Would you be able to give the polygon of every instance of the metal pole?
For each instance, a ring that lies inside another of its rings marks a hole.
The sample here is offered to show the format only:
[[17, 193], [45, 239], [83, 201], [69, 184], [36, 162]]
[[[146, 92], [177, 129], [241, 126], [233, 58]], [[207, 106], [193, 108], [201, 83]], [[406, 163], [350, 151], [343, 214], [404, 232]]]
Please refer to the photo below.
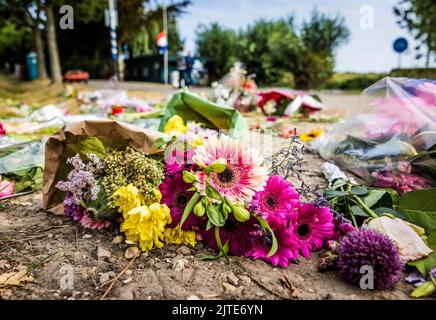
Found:
[[[167, 84], [168, 84], [168, 64], [169, 46], [169, 42], [166, 49], [164, 52], [164, 83]], [[166, 5], [165, 0], [163, 0], [163, 25], [164, 33], [167, 39], [167, 43], [168, 41], [168, 36], [167, 17], [167, 9]]]
[[108, 0], [109, 2], [109, 18], [110, 30], [111, 52], [113, 61], [114, 69], [114, 76], [115, 80], [119, 79], [118, 73], [119, 69], [118, 62], [118, 52], [117, 35], [116, 31], [117, 25], [116, 11], [117, 7], [116, 0]]

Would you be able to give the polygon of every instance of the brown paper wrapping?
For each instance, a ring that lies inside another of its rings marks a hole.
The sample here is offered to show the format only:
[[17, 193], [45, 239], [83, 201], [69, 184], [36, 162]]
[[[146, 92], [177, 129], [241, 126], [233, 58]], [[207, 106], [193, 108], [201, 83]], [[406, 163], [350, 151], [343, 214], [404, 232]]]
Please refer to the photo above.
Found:
[[48, 139], [45, 149], [45, 162], [43, 192], [43, 209], [60, 216], [63, 214], [63, 206], [62, 201], [55, 196], [58, 191], [55, 186], [57, 182], [56, 178], [62, 155], [68, 143], [76, 143], [80, 137], [94, 137], [106, 139], [111, 139], [115, 141], [123, 141], [128, 145], [138, 150], [150, 155], [162, 151], [157, 149], [154, 142], [158, 138], [164, 136], [162, 133], [141, 128], [136, 126], [123, 124], [113, 120], [88, 120], [69, 125]]

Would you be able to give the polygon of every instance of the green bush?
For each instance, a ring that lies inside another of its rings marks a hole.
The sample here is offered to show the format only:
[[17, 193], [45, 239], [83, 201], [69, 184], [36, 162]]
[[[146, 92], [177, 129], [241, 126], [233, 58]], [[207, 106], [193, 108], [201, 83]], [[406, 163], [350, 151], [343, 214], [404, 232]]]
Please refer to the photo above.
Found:
[[395, 77], [419, 78], [436, 79], [436, 68], [410, 68], [406, 69], [393, 69], [390, 74], [390, 76]]
[[338, 73], [333, 75], [331, 79], [328, 81], [324, 87], [326, 89], [351, 90], [362, 90], [370, 86], [379, 80], [383, 78], [387, 74], [377, 74], [371, 73], [367, 74], [363, 73], [362, 74], [354, 73]]

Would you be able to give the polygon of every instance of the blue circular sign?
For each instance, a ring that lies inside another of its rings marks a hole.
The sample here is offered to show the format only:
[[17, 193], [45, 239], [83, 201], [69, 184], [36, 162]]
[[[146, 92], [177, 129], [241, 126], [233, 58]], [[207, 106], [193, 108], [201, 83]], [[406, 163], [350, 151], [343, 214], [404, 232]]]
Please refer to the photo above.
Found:
[[398, 53], [401, 53], [407, 50], [408, 46], [408, 42], [407, 39], [403, 38], [399, 38], [394, 41], [393, 46], [394, 51]]

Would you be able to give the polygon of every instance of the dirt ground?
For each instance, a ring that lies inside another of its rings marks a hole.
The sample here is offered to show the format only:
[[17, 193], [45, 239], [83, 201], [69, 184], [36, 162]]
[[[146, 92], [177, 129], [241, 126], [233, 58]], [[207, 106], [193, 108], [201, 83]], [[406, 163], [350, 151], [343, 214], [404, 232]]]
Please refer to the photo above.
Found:
[[[140, 256], [114, 284], [106, 299], [369, 299], [408, 299], [408, 294], [413, 287], [402, 281], [392, 291], [374, 291], [362, 290], [344, 282], [336, 271], [321, 273], [317, 271], [318, 254], [314, 254], [309, 261], [303, 258], [296, 264], [291, 264], [287, 269], [275, 268], [261, 261], [253, 261], [247, 258], [231, 257], [229, 265], [224, 259], [210, 262], [200, 260], [208, 251], [199, 243], [196, 248], [169, 246]], [[27, 268], [34, 281], [24, 282], [17, 286], [0, 287], [0, 299], [100, 299], [109, 287], [112, 281], [130, 262], [123, 257], [127, 244], [113, 244], [112, 241], [119, 232], [115, 229], [100, 231], [91, 231], [84, 229], [65, 217], [52, 215], [42, 210], [42, 192], [37, 192], [32, 194], [8, 200], [2, 202], [0, 210], [0, 273], [15, 272]], [[320, 171], [321, 160], [317, 155], [307, 154], [305, 158], [306, 164], [302, 177], [309, 186], [326, 186], [326, 182]], [[313, 127], [328, 127], [328, 124], [298, 123], [296, 127], [303, 131]], [[287, 145], [287, 140], [274, 137], [273, 148], [276, 150]]]

